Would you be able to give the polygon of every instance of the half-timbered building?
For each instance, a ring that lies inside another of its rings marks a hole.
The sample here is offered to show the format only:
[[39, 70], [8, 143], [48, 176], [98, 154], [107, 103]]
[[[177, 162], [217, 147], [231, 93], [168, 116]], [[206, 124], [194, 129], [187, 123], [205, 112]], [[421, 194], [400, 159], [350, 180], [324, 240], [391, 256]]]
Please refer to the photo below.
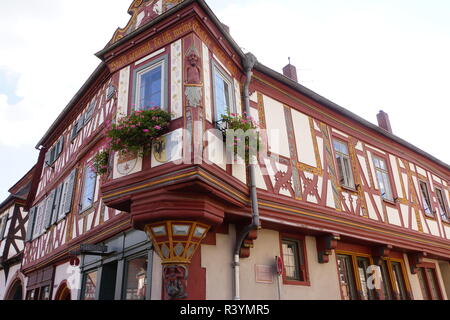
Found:
[[[219, 21], [204, 0], [134, 0], [129, 10], [131, 18], [126, 27], [118, 29], [104, 49], [97, 53], [101, 63], [37, 144], [40, 154], [31, 183], [28, 224], [21, 266], [27, 299], [322, 299], [368, 300], [373, 299], [448, 299], [450, 295], [450, 166], [393, 134], [387, 114], [380, 111], [378, 127], [299, 84], [294, 66], [288, 64], [281, 74], [265, 66], [249, 53], [244, 53], [231, 37], [229, 29]], [[150, 104], [171, 112], [170, 127], [149, 154], [132, 156], [111, 152], [107, 175], [97, 176], [92, 169], [93, 156], [108, 147], [107, 133], [109, 125]], [[250, 116], [258, 122], [265, 151], [256, 164], [229, 162], [220, 127], [221, 116], [227, 113]], [[10, 228], [11, 240], [24, 236], [22, 206], [0, 207], [0, 216], [17, 216], [16, 227]], [[23, 244], [10, 245], [11, 257], [21, 251]]]

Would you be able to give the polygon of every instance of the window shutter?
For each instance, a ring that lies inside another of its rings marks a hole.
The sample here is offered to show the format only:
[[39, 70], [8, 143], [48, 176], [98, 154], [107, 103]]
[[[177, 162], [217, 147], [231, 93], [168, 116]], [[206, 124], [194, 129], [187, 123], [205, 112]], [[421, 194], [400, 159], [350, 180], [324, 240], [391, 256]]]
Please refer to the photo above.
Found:
[[84, 122], [85, 114], [83, 114], [78, 121], [76, 133], [78, 134], [82, 129], [84, 126]]
[[69, 180], [67, 193], [66, 198], [64, 205], [64, 214], [68, 214], [71, 210], [73, 199], [75, 185], [76, 173], [77, 170], [75, 168], [71, 173]]
[[55, 189], [56, 191], [55, 199], [52, 214], [51, 225], [55, 224], [57, 221], [60, 204], [62, 192], [63, 183], [62, 183]]
[[0, 234], [0, 240], [3, 240], [5, 236], [6, 227], [8, 219], [8, 215], [6, 215], [2, 220]]
[[44, 221], [44, 231], [48, 229], [50, 227], [52, 219], [52, 214], [55, 201], [56, 191], [56, 190], [57, 189], [53, 190], [48, 198], [47, 197], [46, 203]]
[[45, 159], [45, 166], [47, 167], [51, 165], [50, 160], [51, 154], [51, 150], [49, 150], [46, 152]]
[[76, 138], [78, 131], [77, 129], [79, 121], [78, 123], [78, 121], [74, 124], [74, 128], [73, 126], [71, 134], [71, 139], [72, 141]]
[[61, 153], [62, 153], [64, 146], [64, 136], [62, 136], [58, 142], [57, 147], [57, 148], [56, 158], [58, 158]]
[[26, 235], [25, 240], [27, 242], [31, 241], [33, 233], [33, 230], [36, 211], [36, 209], [38, 208], [34, 207], [30, 209], [28, 223]]
[[86, 113], [85, 112], [84, 121], [84, 125], [86, 125], [91, 119], [94, 112], [95, 107], [96, 105], [96, 101], [94, 100], [95, 101], [91, 102]]

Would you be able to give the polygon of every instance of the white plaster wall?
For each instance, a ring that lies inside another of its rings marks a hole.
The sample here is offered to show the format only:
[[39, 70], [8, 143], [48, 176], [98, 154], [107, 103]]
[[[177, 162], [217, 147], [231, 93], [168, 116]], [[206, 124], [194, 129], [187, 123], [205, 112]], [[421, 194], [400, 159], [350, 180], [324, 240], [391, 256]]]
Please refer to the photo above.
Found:
[[162, 270], [161, 259], [155, 251], [153, 251], [153, 260], [152, 279], [151, 296], [151, 300], [161, 300], [162, 294], [162, 277], [163, 279]]
[[[19, 273], [24, 279], [25, 277], [20, 273], [20, 269], [21, 265], [20, 264], [16, 264], [12, 266], [11, 265], [6, 283], [5, 284], [5, 279], [4, 270], [0, 270], [0, 300], [4, 300], [5, 298], [6, 292], [9, 288], [9, 287], [16, 278]], [[26, 291], [25, 289], [27, 284], [27, 280], [26, 278], [25, 283], [22, 283], [23, 289], [22, 291], [23, 295], [23, 299], [25, 299]]]
[[235, 227], [230, 225], [228, 235], [218, 234], [216, 236], [216, 245], [201, 245], [202, 268], [206, 268], [206, 300], [232, 300], [234, 287], [233, 282], [234, 277], [233, 276], [234, 272], [232, 267], [233, 253], [235, 241]]
[[266, 123], [266, 127], [268, 136], [269, 150], [270, 151], [275, 153], [286, 157], [290, 157], [289, 145], [288, 140], [287, 132], [286, 123], [284, 112], [284, 108], [283, 104], [268, 97], [264, 95], [264, 104]]
[[[251, 256], [247, 259], [240, 259], [240, 283], [241, 289], [240, 296], [242, 300], [276, 300], [280, 298], [278, 292], [277, 276], [273, 274], [273, 283], [269, 284], [256, 283], [255, 265], [275, 266], [275, 257], [280, 255], [279, 233], [276, 231], [263, 229], [258, 232], [258, 239], [254, 242], [254, 246], [251, 250]], [[229, 235], [217, 235], [216, 246], [202, 246], [202, 267], [206, 268], [206, 298], [212, 300], [225, 299], [232, 299], [234, 290], [233, 279], [234, 272], [232, 267], [233, 249], [235, 241], [235, 230], [231, 225]], [[336, 265], [335, 254], [330, 258], [330, 262], [326, 264], [318, 264], [315, 237], [306, 237], [306, 245], [309, 275], [311, 286], [282, 285], [281, 296], [282, 300], [322, 300], [341, 299]]]
[[177, 119], [183, 116], [182, 96], [183, 98], [182, 89], [182, 52], [182, 41], [178, 40], [171, 45], [171, 107], [172, 119]]
[[414, 300], [423, 300], [423, 297], [418, 278], [417, 274], [413, 275], [410, 270], [408, 257], [407, 254], [403, 254], [403, 258], [405, 263], [407, 276], [410, 284], [413, 297]]
[[71, 300], [77, 300], [79, 295], [79, 291], [81, 286], [81, 278], [80, 271], [79, 267], [72, 267], [68, 261], [67, 263], [57, 266], [55, 270], [54, 284], [53, 287], [52, 300], [54, 300], [57, 293], [58, 289], [63, 281], [67, 281], [67, 285], [71, 292]]
[[1, 271], [0, 269], [0, 300], [4, 300], [5, 290], [6, 292], [5, 275], [3, 268]]
[[300, 162], [307, 164], [313, 167], [317, 167], [316, 157], [314, 147], [313, 138], [311, 134], [311, 130], [309, 117], [293, 109], [291, 109], [297, 147], [298, 158]]
[[450, 263], [447, 261], [440, 261], [439, 264], [439, 266], [441, 273], [442, 278], [444, 283], [444, 287], [442, 289], [446, 294], [448, 299], [450, 296]]

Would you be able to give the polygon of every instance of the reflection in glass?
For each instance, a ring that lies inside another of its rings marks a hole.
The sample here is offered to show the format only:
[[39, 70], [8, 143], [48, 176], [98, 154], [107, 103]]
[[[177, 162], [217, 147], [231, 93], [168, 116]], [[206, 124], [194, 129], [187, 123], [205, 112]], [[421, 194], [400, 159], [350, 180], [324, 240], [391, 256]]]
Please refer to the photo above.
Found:
[[125, 297], [125, 300], [146, 300], [147, 278], [147, 272], [148, 262], [146, 257], [140, 257], [127, 262], [126, 271], [127, 269], [126, 278]]

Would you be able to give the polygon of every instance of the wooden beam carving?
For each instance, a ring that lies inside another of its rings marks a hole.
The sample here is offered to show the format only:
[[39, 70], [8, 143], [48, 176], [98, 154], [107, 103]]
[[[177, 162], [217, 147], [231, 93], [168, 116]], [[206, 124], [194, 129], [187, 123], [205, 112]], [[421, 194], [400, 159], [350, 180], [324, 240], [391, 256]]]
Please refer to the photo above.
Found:
[[340, 235], [336, 234], [327, 234], [327, 235], [316, 237], [316, 244], [318, 256], [318, 260], [321, 264], [330, 262], [329, 261], [329, 256], [332, 255], [332, 250], [336, 249], [337, 247], [337, 241], [340, 240]]

